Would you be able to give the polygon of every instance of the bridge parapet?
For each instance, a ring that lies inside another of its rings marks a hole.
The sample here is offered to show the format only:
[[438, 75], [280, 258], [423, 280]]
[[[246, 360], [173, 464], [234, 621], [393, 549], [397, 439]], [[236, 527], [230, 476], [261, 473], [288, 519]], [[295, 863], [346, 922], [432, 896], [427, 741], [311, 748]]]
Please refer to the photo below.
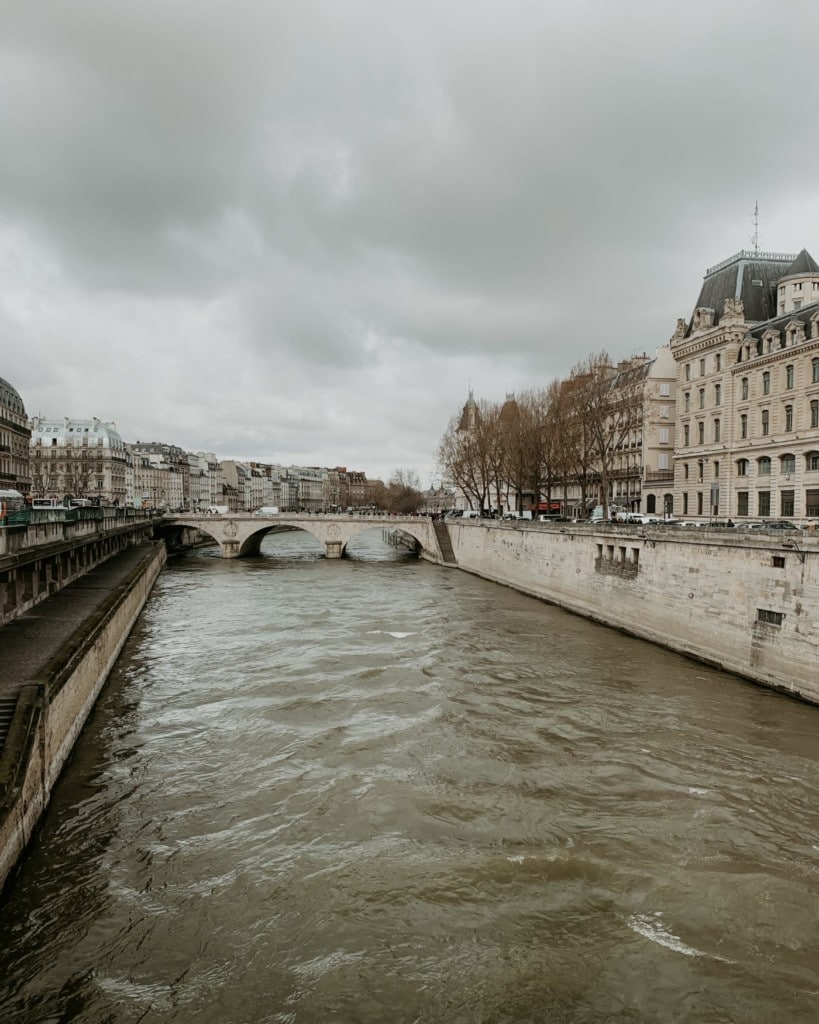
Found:
[[359, 534], [375, 528], [394, 528], [413, 536], [421, 547], [421, 556], [436, 562], [443, 561], [432, 521], [428, 517], [386, 515], [362, 516], [337, 513], [331, 514], [287, 513], [265, 516], [249, 513], [203, 514], [180, 514], [164, 516], [163, 523], [171, 526], [192, 527], [212, 537], [220, 547], [223, 558], [234, 558], [258, 553], [261, 541], [266, 534], [277, 527], [287, 527], [304, 530], [324, 545], [327, 559], [341, 558], [350, 540]]

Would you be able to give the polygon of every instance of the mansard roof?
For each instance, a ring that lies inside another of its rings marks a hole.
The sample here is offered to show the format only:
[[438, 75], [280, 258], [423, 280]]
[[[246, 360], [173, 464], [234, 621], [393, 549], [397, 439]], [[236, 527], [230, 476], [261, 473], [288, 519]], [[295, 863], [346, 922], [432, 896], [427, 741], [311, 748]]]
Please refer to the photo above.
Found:
[[[801, 258], [802, 254], [765, 253], [744, 250], [707, 270], [695, 308], [706, 308], [714, 310], [714, 325], [718, 324], [723, 314], [726, 299], [738, 299], [742, 301], [746, 320], [753, 322], [765, 321], [776, 315], [777, 309], [776, 291], [777, 284]], [[686, 333], [690, 335], [693, 321], [693, 316]]]
[[473, 430], [480, 416], [479, 410], [474, 398], [472, 391], [470, 390], [468, 399], [463, 408], [458, 425], [456, 429], [459, 432], [465, 432]]
[[794, 276], [807, 275], [819, 275], [819, 266], [809, 253], [803, 248], [783, 276], [787, 278]]
[[24, 405], [21, 397], [15, 388], [9, 382], [0, 377], [0, 406], [4, 406], [15, 413], [26, 416]]
[[750, 327], [748, 332], [750, 336], [757, 338], [762, 337], [766, 331], [779, 332], [793, 324], [800, 323], [805, 326], [807, 332], [810, 322], [819, 314], [819, 302], [806, 305], [797, 310], [792, 310]]
[[81, 443], [83, 437], [93, 438], [104, 447], [120, 450], [124, 450], [124, 444], [114, 422], [105, 423], [95, 417], [89, 420], [65, 417], [61, 419], [53, 419], [37, 416], [31, 420], [32, 439], [57, 438], [62, 445], [70, 443], [76, 444]]

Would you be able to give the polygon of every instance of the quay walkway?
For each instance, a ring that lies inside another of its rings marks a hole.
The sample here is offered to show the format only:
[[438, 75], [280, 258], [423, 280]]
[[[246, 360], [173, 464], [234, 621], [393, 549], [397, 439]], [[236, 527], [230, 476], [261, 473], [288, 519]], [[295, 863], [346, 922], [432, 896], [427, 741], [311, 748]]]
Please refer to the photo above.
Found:
[[77, 579], [0, 628], [0, 752], [2, 751], [13, 708], [23, 686], [40, 681], [45, 668], [94, 614], [106, 598], [127, 581], [137, 566], [155, 546], [148, 542], [129, 547], [93, 568]]

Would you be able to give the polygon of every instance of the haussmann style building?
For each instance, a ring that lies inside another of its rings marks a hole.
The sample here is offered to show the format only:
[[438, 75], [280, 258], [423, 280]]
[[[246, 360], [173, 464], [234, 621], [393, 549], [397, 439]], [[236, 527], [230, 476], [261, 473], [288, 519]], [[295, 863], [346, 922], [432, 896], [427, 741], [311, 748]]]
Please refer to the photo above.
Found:
[[680, 320], [670, 343], [677, 368], [677, 424], [674, 461], [674, 510], [677, 516], [727, 520], [819, 517], [819, 265], [805, 249], [797, 255], [743, 250], [707, 271], [690, 321]]

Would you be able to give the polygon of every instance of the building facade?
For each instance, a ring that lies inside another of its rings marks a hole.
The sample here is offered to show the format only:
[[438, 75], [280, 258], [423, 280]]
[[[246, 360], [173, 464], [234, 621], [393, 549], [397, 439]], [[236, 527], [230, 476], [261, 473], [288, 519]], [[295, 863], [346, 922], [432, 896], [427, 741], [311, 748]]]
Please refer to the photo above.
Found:
[[105, 423], [95, 417], [88, 420], [35, 417], [30, 421], [31, 491], [34, 497], [77, 498], [89, 498], [103, 504], [125, 505], [126, 500], [126, 449], [114, 423]]
[[813, 518], [819, 516], [819, 266], [805, 249], [797, 255], [743, 251], [707, 270], [691, 321], [680, 320], [670, 344], [677, 368], [677, 432], [674, 462], [674, 505], [677, 516], [715, 519], [776, 518]]
[[27, 496], [31, 490], [30, 447], [31, 431], [23, 402], [19, 394], [13, 386], [4, 379], [0, 377], [0, 489], [14, 489]]

